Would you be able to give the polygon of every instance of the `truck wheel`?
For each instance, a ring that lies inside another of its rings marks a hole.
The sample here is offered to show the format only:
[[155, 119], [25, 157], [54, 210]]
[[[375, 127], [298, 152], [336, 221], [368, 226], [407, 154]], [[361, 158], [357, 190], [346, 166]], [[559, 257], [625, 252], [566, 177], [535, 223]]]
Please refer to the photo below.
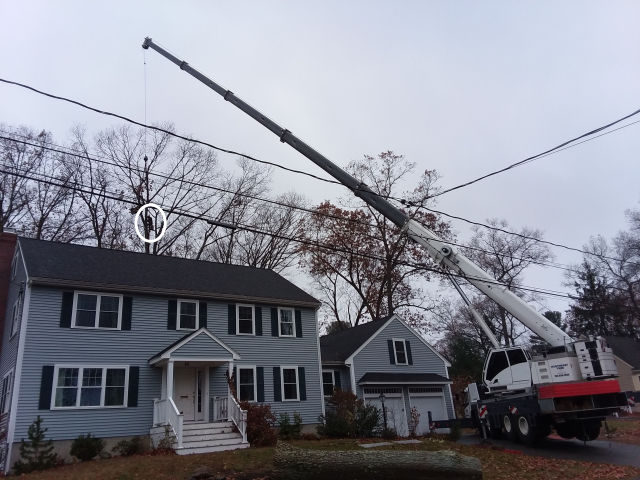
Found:
[[513, 419], [509, 414], [505, 414], [502, 419], [502, 425], [506, 438], [513, 441], [516, 441], [518, 437], [517, 436], [516, 430]]
[[551, 434], [551, 426], [548, 424], [539, 424], [536, 429], [536, 436], [538, 440], [542, 440]]
[[576, 438], [580, 440], [585, 442], [594, 440], [598, 438], [600, 431], [601, 425], [601, 421], [595, 422], [590, 422], [582, 424], [577, 427]]
[[573, 439], [576, 435], [576, 429], [574, 425], [569, 422], [560, 424], [556, 424], [555, 427], [556, 431], [560, 437], [567, 439]]
[[536, 428], [532, 425], [528, 417], [520, 414], [517, 418], [515, 427], [517, 432], [518, 439], [523, 443], [527, 445], [531, 445], [534, 444], [537, 438], [536, 432]]

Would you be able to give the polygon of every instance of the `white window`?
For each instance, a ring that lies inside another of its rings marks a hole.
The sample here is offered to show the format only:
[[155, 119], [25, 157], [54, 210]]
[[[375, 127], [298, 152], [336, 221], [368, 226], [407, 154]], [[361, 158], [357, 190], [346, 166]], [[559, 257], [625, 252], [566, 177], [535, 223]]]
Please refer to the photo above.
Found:
[[178, 320], [177, 329], [188, 330], [196, 330], [198, 327], [198, 323], [199, 303], [196, 301], [182, 300], [178, 300]]
[[52, 404], [52, 409], [76, 408], [125, 407], [128, 381], [128, 367], [118, 366], [56, 366], [54, 377]]
[[406, 350], [405, 339], [395, 339], [394, 337], [393, 341], [395, 357], [395, 363], [398, 365], [408, 365]]
[[236, 306], [236, 313], [237, 323], [236, 328], [237, 334], [244, 335], [254, 335], [255, 329], [255, 310], [253, 305], [242, 305], [240, 304]]
[[122, 317], [122, 295], [102, 294], [83, 292], [75, 292], [74, 297], [72, 320], [73, 319], [72, 327], [78, 328], [120, 329]]
[[335, 376], [336, 372], [333, 370], [323, 370], [322, 372], [323, 388], [323, 392], [325, 397], [332, 396], [334, 392], [335, 382]]
[[23, 292], [21, 291], [16, 301], [13, 306], [12, 313], [11, 327], [10, 338], [12, 338], [17, 334], [20, 322], [20, 318], [21, 314], [23, 298]]
[[286, 308], [279, 308], [279, 336], [284, 337], [294, 337], [295, 333], [294, 310]]
[[250, 367], [238, 367], [238, 394], [240, 401], [250, 401], [248, 402], [256, 401], [257, 397], [256, 366]]
[[2, 395], [0, 399], [0, 413], [7, 413], [10, 408], [11, 398], [13, 383], [13, 368], [4, 376], [2, 383]]
[[281, 367], [282, 389], [282, 397], [283, 401], [295, 401], [299, 400], [298, 375], [298, 367], [285, 367]]

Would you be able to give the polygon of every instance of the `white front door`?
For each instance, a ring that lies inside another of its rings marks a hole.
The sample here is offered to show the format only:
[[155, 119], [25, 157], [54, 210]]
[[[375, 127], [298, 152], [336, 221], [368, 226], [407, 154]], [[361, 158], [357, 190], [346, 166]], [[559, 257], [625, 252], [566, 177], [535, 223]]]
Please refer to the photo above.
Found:
[[197, 384], [196, 383], [196, 368], [176, 367], [174, 373], [174, 400], [178, 409], [183, 415], [184, 421], [195, 421]]

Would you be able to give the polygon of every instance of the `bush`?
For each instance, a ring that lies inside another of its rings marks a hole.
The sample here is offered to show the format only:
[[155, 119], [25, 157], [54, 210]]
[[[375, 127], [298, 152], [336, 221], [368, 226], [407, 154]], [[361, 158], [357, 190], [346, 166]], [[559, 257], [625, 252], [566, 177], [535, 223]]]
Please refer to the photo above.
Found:
[[37, 418], [28, 428], [28, 442], [22, 438], [20, 448], [20, 459], [14, 465], [14, 469], [17, 474], [28, 473], [37, 470], [43, 470], [55, 466], [58, 462], [58, 456], [53, 452], [54, 448], [51, 440], [45, 440], [45, 434], [48, 428], [42, 428], [42, 419], [38, 415]]
[[241, 402], [240, 407], [247, 412], [247, 438], [252, 447], [267, 446], [272, 446], [276, 444], [277, 438], [274, 428], [276, 421], [274, 414], [272, 413], [270, 405], [263, 405], [246, 402]]
[[73, 456], [77, 458], [81, 461], [87, 461], [92, 459], [101, 453], [104, 448], [104, 443], [102, 439], [93, 437], [91, 433], [90, 433], [85, 436], [81, 435], [72, 442], [70, 453]]
[[130, 456], [138, 454], [142, 454], [146, 450], [143, 441], [140, 437], [136, 436], [129, 440], [122, 440], [115, 445], [112, 449], [112, 451], [122, 456]]
[[417, 434], [417, 429], [419, 422], [421, 414], [419, 412], [416, 407], [411, 407], [410, 412], [410, 419], [408, 427], [409, 429], [409, 435], [411, 438], [415, 438]]
[[366, 405], [363, 400], [358, 398], [353, 393], [336, 390], [333, 396], [328, 402], [328, 410], [324, 416], [319, 416], [320, 424], [318, 427], [318, 433], [323, 436], [336, 438], [345, 437], [372, 437], [380, 422], [380, 410], [376, 407], [372, 405]]
[[285, 440], [295, 439], [299, 439], [301, 434], [302, 419], [300, 414], [298, 412], [294, 412], [293, 417], [293, 422], [292, 424], [288, 413], [284, 413], [280, 414], [280, 418], [278, 422], [279, 437]]
[[388, 427], [382, 429], [382, 437], [385, 439], [392, 440], [397, 438], [397, 432], [394, 428], [390, 427]]
[[448, 440], [455, 442], [459, 440], [461, 436], [461, 428], [459, 423], [454, 421], [450, 429], [450, 433], [447, 435]]

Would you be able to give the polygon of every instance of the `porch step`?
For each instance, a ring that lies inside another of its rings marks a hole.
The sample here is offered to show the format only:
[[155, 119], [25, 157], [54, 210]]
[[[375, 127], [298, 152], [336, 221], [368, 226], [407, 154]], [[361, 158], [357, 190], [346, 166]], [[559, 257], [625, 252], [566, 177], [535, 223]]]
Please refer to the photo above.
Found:
[[215, 435], [235, 432], [235, 425], [231, 422], [215, 422], [213, 423], [208, 423], [186, 424], [183, 425], [183, 434], [185, 437], [193, 435]]
[[249, 443], [242, 443], [242, 436], [236, 430], [233, 422], [214, 422], [212, 423], [189, 423], [183, 425], [183, 437], [182, 448], [176, 449], [176, 453], [182, 455], [215, 452], [229, 450], [240, 449], [249, 447]]
[[208, 447], [184, 447], [181, 449], [176, 449], [175, 452], [179, 455], [200, 454], [216, 452], [232, 450], [240, 449], [249, 448], [249, 443], [238, 443], [236, 444], [232, 444], [216, 446]]
[[204, 434], [188, 432], [183, 432], [183, 443], [200, 442], [214, 439], [219, 440], [235, 438], [241, 437], [238, 432], [230, 431], [225, 432], [218, 432], [214, 434]]

